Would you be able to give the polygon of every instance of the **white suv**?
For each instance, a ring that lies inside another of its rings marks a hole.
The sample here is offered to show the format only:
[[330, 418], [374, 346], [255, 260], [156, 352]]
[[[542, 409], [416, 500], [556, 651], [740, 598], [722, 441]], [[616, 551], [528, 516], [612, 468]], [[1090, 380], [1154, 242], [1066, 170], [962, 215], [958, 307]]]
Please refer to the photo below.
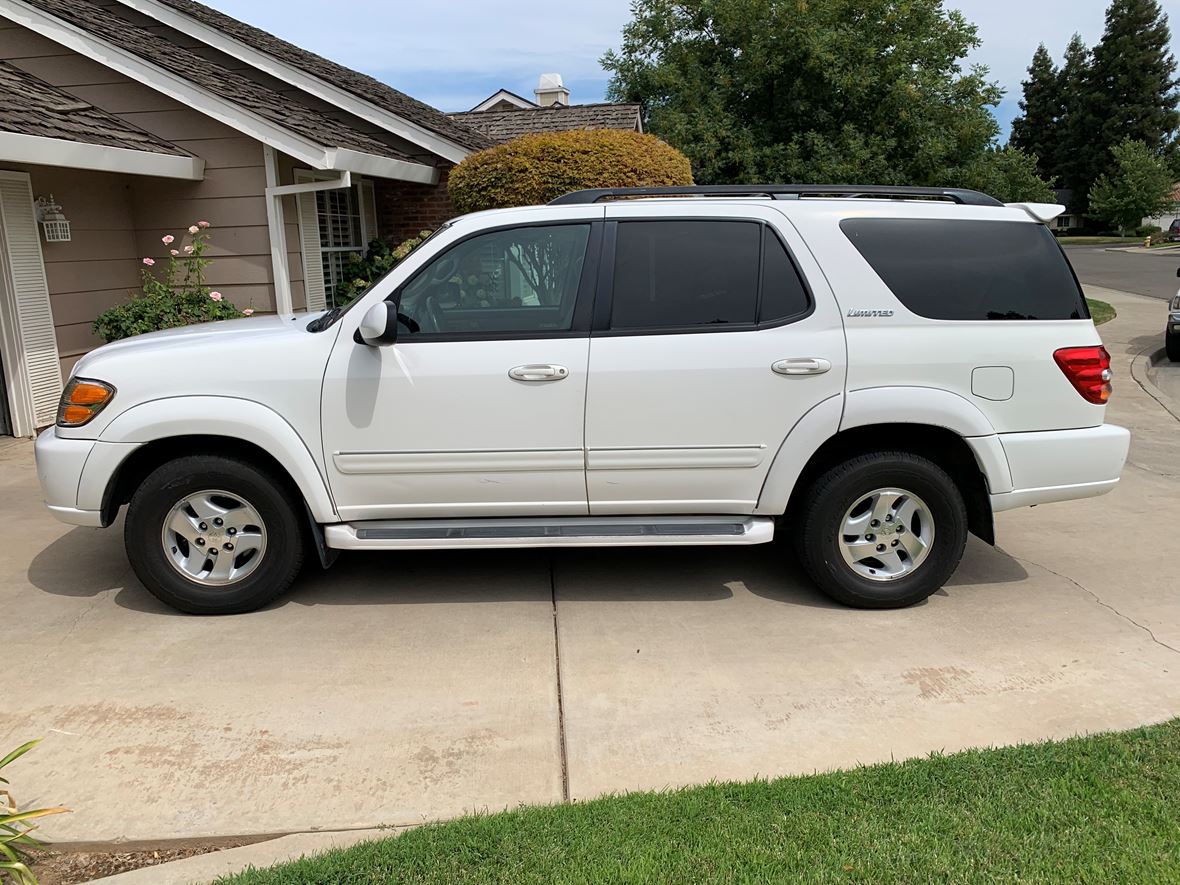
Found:
[[100, 348], [80, 361], [65, 390], [58, 423], [37, 439], [38, 468], [50, 509], [66, 523], [107, 527], [126, 503], [125, 546], [138, 577], [157, 597], [186, 612], [225, 613], [255, 610], [291, 585], [307, 551], [328, 566], [338, 551], [478, 547], [757, 544], [785, 531], [817, 586], [845, 604], [881, 608], [911, 605], [940, 588], [959, 563], [968, 531], [993, 543], [993, 514], [1004, 509], [1102, 494], [1115, 487], [1128, 450], [1129, 432], [1103, 422], [1110, 385], [1109, 361], [1068, 262], [1044, 224], [1062, 207], [1002, 204], [982, 194], [959, 190], [776, 185], [578, 192], [544, 206], [476, 213], [449, 223], [350, 306], [321, 314], [252, 318], [146, 335]]

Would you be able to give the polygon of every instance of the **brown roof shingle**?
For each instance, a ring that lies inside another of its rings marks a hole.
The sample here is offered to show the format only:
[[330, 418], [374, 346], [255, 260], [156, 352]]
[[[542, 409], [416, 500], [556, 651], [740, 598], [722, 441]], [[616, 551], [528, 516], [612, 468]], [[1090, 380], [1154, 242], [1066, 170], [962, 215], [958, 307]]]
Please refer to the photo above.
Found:
[[349, 92], [389, 112], [407, 119], [464, 148], [479, 150], [489, 146], [490, 142], [478, 132], [449, 118], [446, 114], [367, 75], [358, 72], [304, 49], [193, 0], [160, 0], [166, 5], [255, 49]]
[[451, 117], [481, 131], [496, 142], [504, 142], [528, 133], [607, 128], [611, 129], [634, 130], [639, 120], [640, 106], [636, 104], [595, 103], [575, 105], [555, 105], [547, 107], [494, 111], [454, 113]]
[[178, 156], [190, 156], [184, 150], [85, 102], [5, 62], [0, 61], [0, 131], [25, 135], [59, 139], [74, 142]]
[[292, 96], [278, 94], [272, 90], [189, 50], [163, 40], [119, 17], [113, 10], [92, 3], [69, 0], [30, 0], [39, 9], [120, 47], [218, 96], [319, 145], [349, 149], [384, 157], [416, 162], [402, 152], [319, 111], [297, 103]]

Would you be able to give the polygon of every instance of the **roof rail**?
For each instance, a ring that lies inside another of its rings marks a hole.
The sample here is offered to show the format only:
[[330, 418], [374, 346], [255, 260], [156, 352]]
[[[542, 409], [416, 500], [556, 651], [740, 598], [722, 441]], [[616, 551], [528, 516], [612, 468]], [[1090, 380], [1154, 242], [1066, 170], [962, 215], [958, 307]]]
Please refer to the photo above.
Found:
[[549, 205], [567, 205], [590, 204], [609, 199], [637, 197], [682, 196], [723, 197], [747, 196], [777, 199], [823, 198], [936, 199], [947, 200], [961, 205], [1002, 206], [1000, 201], [986, 194], [968, 189], [876, 185], [774, 184], [756, 184], [752, 185], [721, 185], [599, 188], [574, 191], [552, 200]]

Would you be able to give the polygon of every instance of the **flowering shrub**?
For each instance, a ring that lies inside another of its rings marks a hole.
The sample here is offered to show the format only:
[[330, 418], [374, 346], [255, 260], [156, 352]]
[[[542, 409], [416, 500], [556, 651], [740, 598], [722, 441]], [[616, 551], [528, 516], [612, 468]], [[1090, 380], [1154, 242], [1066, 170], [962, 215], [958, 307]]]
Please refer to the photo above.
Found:
[[364, 256], [352, 255], [344, 270], [344, 281], [338, 285], [335, 294], [335, 306], [344, 306], [369, 289], [371, 285], [383, 276], [433, 233], [428, 230], [423, 230], [416, 236], [392, 248], [383, 240], [375, 239], [371, 242]]
[[[171, 248], [160, 272], [153, 271], [158, 262], [149, 256], [142, 259], [143, 292], [100, 314], [93, 324], [93, 332], [105, 341], [109, 342], [149, 332], [197, 323], [248, 316], [254, 312], [250, 309], [240, 310], [219, 292], [211, 291], [205, 283], [205, 270], [211, 261], [203, 256], [209, 241], [210, 222], [200, 221], [188, 228], [190, 242], [181, 248]], [[161, 241], [165, 247], [172, 247], [177, 238], [167, 234]]]

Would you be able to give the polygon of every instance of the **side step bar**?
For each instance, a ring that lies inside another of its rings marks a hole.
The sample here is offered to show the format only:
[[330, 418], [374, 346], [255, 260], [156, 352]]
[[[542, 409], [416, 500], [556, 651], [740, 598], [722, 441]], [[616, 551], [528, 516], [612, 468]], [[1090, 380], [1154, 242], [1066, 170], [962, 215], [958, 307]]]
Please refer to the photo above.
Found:
[[774, 519], [767, 517], [721, 516], [669, 516], [665, 517], [607, 517], [450, 519], [369, 521], [324, 526], [326, 546], [336, 549], [386, 549], [493, 548], [567, 546], [751, 545], [773, 540]]

